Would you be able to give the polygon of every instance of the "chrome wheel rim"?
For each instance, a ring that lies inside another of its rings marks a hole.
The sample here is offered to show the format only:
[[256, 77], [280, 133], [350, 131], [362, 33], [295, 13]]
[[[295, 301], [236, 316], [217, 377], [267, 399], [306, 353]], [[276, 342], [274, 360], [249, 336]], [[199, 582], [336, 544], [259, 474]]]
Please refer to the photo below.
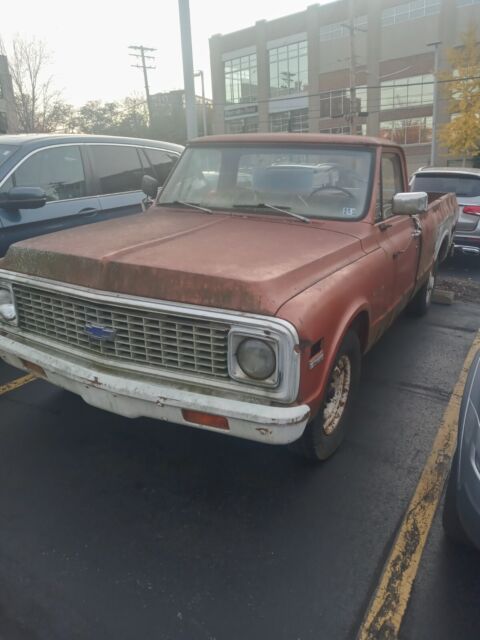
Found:
[[342, 355], [336, 363], [330, 378], [326, 393], [326, 400], [323, 413], [323, 430], [328, 435], [332, 435], [338, 426], [344, 413], [350, 391], [351, 383], [351, 363], [348, 355]]

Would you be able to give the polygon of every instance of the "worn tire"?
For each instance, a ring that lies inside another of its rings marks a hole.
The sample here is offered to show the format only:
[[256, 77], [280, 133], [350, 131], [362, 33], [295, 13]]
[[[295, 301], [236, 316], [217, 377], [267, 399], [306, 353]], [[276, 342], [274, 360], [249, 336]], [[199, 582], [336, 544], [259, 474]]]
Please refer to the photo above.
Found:
[[437, 273], [437, 263], [435, 262], [432, 266], [427, 279], [425, 283], [415, 295], [408, 305], [407, 308], [407, 313], [412, 316], [421, 317], [427, 313], [431, 305], [432, 294], [434, 289]]
[[[335, 452], [344, 439], [352, 403], [357, 391], [360, 377], [361, 363], [361, 350], [358, 335], [353, 331], [349, 331], [345, 337], [336, 355], [335, 360], [330, 372], [320, 410], [313, 420], [307, 425], [301, 438], [289, 446], [294, 452], [316, 462], [326, 460]], [[335, 407], [339, 408], [343, 407], [341, 415], [332, 421], [331, 416], [338, 416], [338, 412], [331, 411]], [[346, 384], [341, 381], [349, 377], [348, 391], [345, 397]], [[340, 396], [335, 392], [335, 388], [340, 389]]]
[[456, 485], [455, 479], [458, 471], [458, 451], [456, 451], [452, 461], [452, 465], [447, 483], [442, 518], [442, 522], [445, 533], [451, 540], [466, 546], [473, 547], [473, 546], [459, 518], [457, 506]]

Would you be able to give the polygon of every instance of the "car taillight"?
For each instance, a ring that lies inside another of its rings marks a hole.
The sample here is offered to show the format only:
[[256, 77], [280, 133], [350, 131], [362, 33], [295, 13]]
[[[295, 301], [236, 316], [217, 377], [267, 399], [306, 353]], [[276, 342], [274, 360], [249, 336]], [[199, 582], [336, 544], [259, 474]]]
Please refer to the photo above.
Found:
[[480, 216], [480, 206], [478, 205], [468, 205], [463, 207], [463, 213], [466, 214], [475, 215]]

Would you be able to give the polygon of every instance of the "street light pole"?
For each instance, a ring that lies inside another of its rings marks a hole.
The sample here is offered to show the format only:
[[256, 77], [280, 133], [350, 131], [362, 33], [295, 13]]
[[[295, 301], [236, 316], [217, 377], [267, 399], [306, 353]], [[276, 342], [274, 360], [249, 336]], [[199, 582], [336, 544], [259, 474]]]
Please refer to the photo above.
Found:
[[434, 47], [434, 71], [433, 98], [432, 121], [432, 138], [431, 145], [430, 166], [435, 166], [436, 159], [437, 139], [437, 130], [438, 108], [438, 85], [439, 57], [440, 51], [439, 49], [440, 41], [436, 41], [426, 45]]
[[202, 107], [203, 133], [204, 136], [208, 135], [207, 128], [206, 106], [205, 93], [204, 78], [204, 74], [203, 70], [199, 70], [199, 71], [195, 73], [195, 77], [201, 77], [201, 85]]
[[181, 36], [184, 80], [186, 114], [187, 134], [188, 140], [198, 136], [197, 129], [196, 104], [195, 94], [193, 64], [190, 18], [189, 0], [178, 0]]

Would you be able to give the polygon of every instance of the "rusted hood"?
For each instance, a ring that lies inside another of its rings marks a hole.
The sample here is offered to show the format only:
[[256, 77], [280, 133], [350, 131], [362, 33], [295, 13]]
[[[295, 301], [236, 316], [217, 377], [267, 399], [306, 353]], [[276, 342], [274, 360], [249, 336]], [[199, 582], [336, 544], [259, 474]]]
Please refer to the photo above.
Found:
[[279, 217], [239, 216], [216, 214], [210, 215], [182, 210], [163, 209], [150, 209], [147, 213], [76, 228], [24, 241], [12, 246], [0, 267], [14, 271], [101, 290], [254, 313], [273, 315], [283, 303], [318, 280], [363, 255], [359, 240], [349, 235], [331, 230], [321, 223], [306, 224]]

